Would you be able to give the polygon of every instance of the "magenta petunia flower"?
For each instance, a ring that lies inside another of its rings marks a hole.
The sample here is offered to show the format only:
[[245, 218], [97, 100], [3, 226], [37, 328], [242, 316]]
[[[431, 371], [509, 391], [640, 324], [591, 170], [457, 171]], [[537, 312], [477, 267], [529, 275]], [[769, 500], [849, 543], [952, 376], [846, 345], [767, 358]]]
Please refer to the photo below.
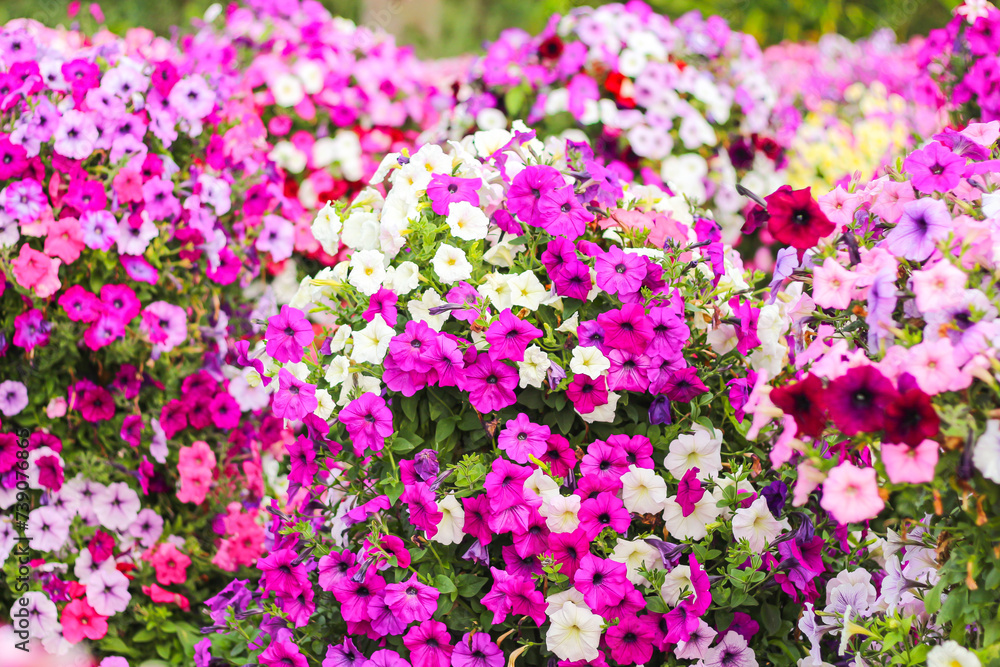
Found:
[[554, 275], [555, 290], [558, 295], [582, 301], [586, 301], [593, 287], [593, 283], [589, 267], [582, 261], [575, 260], [564, 265], [560, 272]]
[[627, 253], [617, 246], [612, 246], [608, 251], [597, 257], [595, 264], [598, 287], [610, 294], [619, 294], [626, 295], [638, 292], [647, 273], [645, 258], [635, 253]]
[[410, 659], [414, 667], [449, 667], [454, 648], [451, 644], [451, 638], [446, 625], [438, 621], [432, 621], [410, 628], [403, 640], [404, 644], [410, 652]]
[[279, 372], [279, 388], [272, 400], [272, 409], [277, 417], [293, 420], [300, 420], [307, 415], [315, 411], [318, 406], [315, 386], [298, 379], [287, 370], [283, 368]]
[[572, 187], [563, 186], [541, 196], [537, 206], [537, 220], [544, 229], [551, 235], [564, 237], [570, 239], [576, 239], [585, 233], [587, 222], [593, 221], [594, 217], [577, 199]]
[[432, 210], [435, 214], [443, 216], [447, 215], [450, 204], [458, 202], [466, 202], [474, 206], [479, 206], [479, 198], [478, 191], [482, 185], [482, 178], [464, 178], [454, 177], [442, 174], [435, 174], [431, 179], [426, 189], [427, 194], [432, 204]]
[[520, 412], [515, 419], [508, 420], [498, 439], [498, 446], [503, 451], [513, 460], [526, 465], [529, 461], [529, 455], [538, 458], [545, 450], [547, 438], [552, 434], [549, 427], [532, 423], [526, 414]]
[[314, 338], [314, 334], [311, 323], [307, 319], [302, 311], [287, 305], [283, 305], [279, 313], [270, 317], [265, 335], [266, 343], [266, 352], [276, 361], [284, 363], [301, 361], [304, 347], [311, 344]]
[[489, 634], [484, 632], [465, 633], [455, 647], [452, 656], [452, 667], [503, 667], [505, 660], [502, 651], [492, 640]]
[[502, 360], [523, 361], [525, 351], [530, 343], [543, 335], [543, 331], [528, 322], [517, 317], [508, 308], [499, 314], [498, 319], [491, 324], [484, 335], [489, 344], [488, 353], [491, 359]]
[[923, 193], [946, 192], [957, 186], [961, 178], [967, 161], [935, 140], [924, 148], [914, 151], [907, 156], [903, 164], [903, 169], [910, 174], [913, 187]]
[[270, 644], [258, 657], [258, 662], [265, 667], [310, 667], [307, 657], [301, 653], [299, 647], [295, 644], [290, 630], [286, 628], [281, 628], [273, 635]]
[[631, 521], [630, 513], [625, 509], [622, 500], [613, 493], [605, 491], [598, 494], [597, 498], [588, 498], [582, 502], [579, 512], [580, 525], [588, 538], [595, 539], [605, 528], [609, 528], [622, 535], [627, 531]]
[[355, 448], [356, 455], [361, 456], [367, 451], [377, 452], [382, 450], [385, 441], [393, 432], [392, 412], [388, 407], [384, 399], [370, 392], [366, 392], [343, 408], [338, 415], [338, 419], [346, 428]]
[[310, 586], [306, 568], [301, 562], [296, 563], [297, 553], [292, 549], [284, 548], [273, 551], [265, 557], [258, 560], [257, 568], [261, 573], [262, 590], [265, 594], [273, 592], [285, 596], [295, 596], [301, 594], [305, 588]]
[[363, 319], [368, 322], [373, 322], [375, 315], [381, 315], [389, 327], [395, 327], [398, 320], [398, 314], [396, 305], [399, 297], [392, 291], [382, 286], [375, 294], [371, 295], [369, 302], [369, 306], [362, 315]]
[[513, 405], [516, 401], [514, 390], [518, 383], [518, 371], [502, 361], [493, 359], [490, 355], [480, 353], [473, 364], [467, 367], [465, 376], [459, 386], [469, 394], [469, 399], [474, 408], [483, 414]]
[[665, 384], [664, 388], [664, 392], [671, 401], [682, 402], [689, 402], [699, 395], [708, 392], [708, 389], [698, 376], [697, 371], [694, 367], [689, 367], [676, 371]]
[[573, 403], [576, 410], [581, 414], [588, 414], [592, 412], [598, 407], [607, 404], [609, 400], [606, 378], [602, 376], [595, 379], [581, 373], [575, 375], [566, 390], [566, 395]]
[[607, 604], [613, 604], [620, 600], [625, 595], [627, 590], [632, 587], [627, 578], [627, 566], [623, 563], [607, 559], [603, 559], [588, 553], [581, 559], [580, 565], [573, 578], [576, 588], [584, 595], [584, 600], [592, 609]]
[[417, 622], [421, 623], [430, 619], [433, 615], [437, 608], [437, 601], [440, 594], [438, 590], [419, 581], [415, 573], [407, 580], [399, 583], [387, 585], [385, 589], [386, 603], [401, 620], [405, 623]]
[[624, 616], [618, 624], [609, 628], [605, 636], [612, 657], [619, 665], [646, 664], [651, 659], [653, 650], [654, 626], [647, 622], [645, 617]]
[[600, 314], [597, 321], [603, 329], [605, 345], [611, 348], [616, 348], [640, 353], [645, 351], [646, 346], [653, 337], [653, 328], [642, 304], [625, 304], [621, 309], [607, 311]]
[[507, 206], [514, 215], [530, 225], [543, 228], [544, 224], [539, 217], [539, 203], [543, 195], [547, 195], [565, 184], [562, 176], [554, 167], [543, 165], [531, 165], [524, 169], [515, 176], [508, 191]]
[[589, 555], [591, 540], [587, 539], [582, 529], [578, 529], [571, 533], [551, 533], [549, 541], [550, 553], [555, 561], [562, 565], [560, 572], [573, 579], [580, 566], [583, 559]]
[[403, 333], [393, 336], [389, 344], [389, 353], [400, 370], [407, 372], [426, 373], [431, 370], [433, 364], [431, 357], [437, 344], [438, 333], [425, 322], [420, 320], [412, 320], [407, 322]]

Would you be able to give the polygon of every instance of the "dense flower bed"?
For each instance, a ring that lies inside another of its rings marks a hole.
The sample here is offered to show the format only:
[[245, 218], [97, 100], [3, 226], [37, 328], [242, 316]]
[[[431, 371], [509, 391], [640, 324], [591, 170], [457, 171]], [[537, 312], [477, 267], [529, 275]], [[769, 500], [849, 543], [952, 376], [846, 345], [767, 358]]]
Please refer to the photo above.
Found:
[[[915, 665], [976, 667], [1000, 660], [998, 523], [1000, 440], [998, 122], [990, 110], [993, 25], [1000, 13], [981, 0], [963, 5], [947, 28], [904, 46], [882, 33], [855, 45], [828, 36], [817, 46], [783, 45], [765, 51], [717, 17], [662, 18], [640, 2], [571, 11], [537, 36], [507, 31], [481, 58], [426, 64], [382, 34], [332, 16], [316, 2], [255, 0], [211, 12], [170, 41], [136, 29], [121, 37], [14, 22], [0, 30], [0, 542], [9, 610], [26, 607], [34, 659], [84, 667], [175, 664], [349, 667], [688, 664], [706, 667]], [[19, 561], [22, 533], [32, 558]]]
[[[35, 23], [22, 22], [3, 29], [0, 54], [7, 65], [0, 121], [0, 267], [0, 411], [5, 429], [0, 438], [0, 554], [11, 582], [24, 562], [10, 555], [20, 533], [28, 535], [34, 575], [25, 598], [31, 611], [30, 635], [52, 653], [65, 655], [86, 638], [102, 653], [183, 661], [197, 640], [201, 601], [261, 554], [264, 532], [256, 508], [264, 492], [261, 452], [280, 443], [284, 427], [277, 418], [264, 418], [268, 396], [250, 387], [233, 362], [231, 345], [254, 331], [241, 292], [259, 273], [259, 256], [274, 249], [274, 230], [286, 224], [267, 178], [263, 122], [240, 96], [222, 97], [198, 74], [183, 75], [168, 61], [147, 61], [141, 33], [129, 39], [52, 32]], [[21, 587], [0, 593], [13, 614]]]

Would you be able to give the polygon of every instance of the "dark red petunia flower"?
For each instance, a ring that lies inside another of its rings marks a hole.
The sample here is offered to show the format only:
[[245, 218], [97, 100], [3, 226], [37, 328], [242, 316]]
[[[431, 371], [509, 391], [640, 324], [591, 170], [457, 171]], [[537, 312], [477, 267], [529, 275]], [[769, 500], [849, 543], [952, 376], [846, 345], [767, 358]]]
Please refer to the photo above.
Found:
[[765, 198], [768, 205], [768, 229], [775, 239], [782, 243], [789, 245], [801, 251], [815, 246], [819, 239], [833, 232], [836, 225], [829, 220], [820, 208], [818, 202], [812, 197], [810, 187], [799, 190], [779, 190]]
[[822, 381], [813, 374], [809, 374], [802, 380], [793, 384], [774, 388], [770, 395], [772, 402], [784, 412], [794, 418], [798, 434], [810, 436], [816, 438], [820, 436], [827, 423], [827, 412]]
[[826, 396], [826, 403], [830, 416], [834, 423], [845, 435], [852, 436], [860, 432], [873, 432], [882, 430], [885, 424], [885, 410], [897, 398], [897, 393], [891, 382], [873, 366], [860, 366], [849, 369], [845, 374], [830, 383]]
[[931, 397], [920, 389], [910, 374], [904, 374], [899, 380], [899, 392], [886, 408], [885, 415], [885, 441], [892, 443], [906, 444], [911, 447], [916, 447], [926, 439], [934, 438], [939, 433], [940, 419], [932, 404]]

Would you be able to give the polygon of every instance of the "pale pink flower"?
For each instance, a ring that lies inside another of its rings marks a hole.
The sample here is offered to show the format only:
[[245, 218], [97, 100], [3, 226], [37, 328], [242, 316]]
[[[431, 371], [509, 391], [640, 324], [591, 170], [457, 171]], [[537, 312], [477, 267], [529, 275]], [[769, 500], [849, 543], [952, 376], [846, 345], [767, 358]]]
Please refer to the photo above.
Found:
[[860, 198], [856, 195], [848, 192], [838, 185], [834, 190], [817, 198], [820, 208], [830, 221], [838, 225], [846, 225], [851, 223]]
[[825, 479], [826, 475], [813, 466], [814, 465], [807, 459], [799, 463], [796, 470], [796, 480], [793, 492], [793, 506], [800, 507], [806, 503], [810, 495]]
[[884, 502], [879, 494], [876, 472], [874, 468], [859, 468], [846, 460], [831, 471], [823, 484], [823, 491], [821, 506], [832, 514], [837, 521], [842, 524], [856, 523], [874, 518], [884, 507]]
[[920, 389], [926, 393], [932, 395], [961, 388], [965, 379], [954, 358], [954, 353], [951, 340], [945, 337], [934, 341], [927, 340], [909, 349], [910, 361], [908, 365], [908, 371], [914, 376]]
[[907, 181], [898, 182], [886, 179], [871, 208], [872, 212], [887, 222], [894, 223], [898, 222], [902, 215], [904, 205], [916, 198], [911, 184]]
[[882, 460], [891, 483], [925, 483], [933, 481], [935, 473], [935, 469], [939, 456], [938, 445], [934, 440], [926, 439], [917, 446], [912, 448], [904, 444], [896, 444], [884, 443], [881, 448]]
[[962, 300], [966, 283], [966, 273], [946, 261], [940, 261], [928, 269], [914, 272], [912, 278], [912, 287], [916, 297], [916, 306], [922, 313], [926, 313], [947, 308]]
[[858, 277], [832, 257], [827, 257], [821, 267], [814, 268], [813, 277], [813, 301], [822, 308], [830, 308], [845, 309], [850, 305]]

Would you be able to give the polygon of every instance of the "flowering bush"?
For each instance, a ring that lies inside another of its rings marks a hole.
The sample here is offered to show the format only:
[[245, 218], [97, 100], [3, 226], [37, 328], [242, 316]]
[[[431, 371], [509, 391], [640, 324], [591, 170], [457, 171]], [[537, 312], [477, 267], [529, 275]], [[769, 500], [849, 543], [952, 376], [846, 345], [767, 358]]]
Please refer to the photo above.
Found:
[[[768, 79], [777, 87], [779, 99], [776, 110], [775, 134], [780, 143], [788, 147], [788, 165], [783, 177], [794, 188], [812, 187], [814, 191], [825, 192], [858, 171], [866, 179], [876, 176], [879, 169], [905, 153], [916, 137], [929, 137], [943, 126], [937, 110], [939, 105], [925, 94], [914, 94], [914, 81], [924, 80], [924, 74], [917, 61], [923, 41], [917, 39], [900, 45], [890, 30], [884, 28], [866, 39], [852, 42], [836, 34], [825, 35], [816, 43], [791, 43], [772, 46], [763, 51]], [[743, 182], [752, 191], [756, 184]]]
[[926, 97], [949, 110], [956, 121], [961, 122], [977, 119], [985, 122], [1000, 119], [1000, 103], [995, 92], [998, 66], [997, 29], [1000, 22], [1000, 11], [988, 2], [974, 1], [962, 4], [946, 27], [931, 32], [919, 53], [919, 62], [925, 73], [920, 89]]
[[[262, 664], [353, 663], [433, 665], [502, 664], [504, 654], [536, 664], [550, 655], [562, 664], [649, 663], [653, 654], [743, 664], [802, 658], [806, 653], [784, 643], [827, 566], [824, 551], [838, 529], [817, 506], [790, 513], [787, 480], [762, 466], [762, 453], [746, 441], [743, 409], [757, 373], [782, 361], [792, 314], [813, 307], [809, 297], [762, 308], [752, 307], [737, 256], [718, 241], [718, 227], [657, 187], [623, 183], [592, 160], [587, 144], [541, 143], [530, 132], [480, 131], [446, 152], [435, 146], [387, 158], [372, 182], [390, 181], [387, 195], [366, 189], [343, 211], [323, 210], [313, 226], [317, 236], [337, 234], [354, 250], [351, 258], [314, 276], [308, 301], [270, 317], [264, 342], [246, 360], [253, 373], [270, 380], [275, 415], [304, 424], [284, 468], [290, 501], [283, 510], [272, 508], [274, 547], [259, 563], [260, 586], [238, 580], [209, 603], [217, 635], [202, 658], [245, 660], [246, 643]], [[303, 311], [322, 313], [333, 323], [315, 337]]]
[[[946, 130], [883, 176], [861, 187], [853, 183], [820, 198], [821, 211], [798, 209], [801, 227], [815, 230], [811, 241], [779, 253], [772, 301], [794, 300], [807, 282], [816, 308], [799, 311], [792, 322], [794, 353], [788, 364], [760, 374], [745, 410], [754, 415], [750, 436], [779, 432], [770, 456], [774, 466], [796, 466], [793, 506], [820, 492], [822, 506], [841, 524], [865, 524], [862, 534], [843, 543], [852, 548], [852, 564], [827, 584], [825, 605], [818, 603], [798, 622], [818, 661], [827, 637], [839, 635], [839, 655], [851, 654], [860, 664], [980, 664], [971, 649], [990, 662], [1000, 658], [1000, 625], [997, 621], [999, 572], [994, 538], [997, 530], [996, 505], [999, 498], [998, 346], [997, 237], [996, 150], [1000, 121], [971, 124], [963, 131]], [[836, 226], [822, 226], [823, 211]]]
[[[255, 509], [264, 492], [261, 451], [282, 441], [281, 421], [264, 418], [267, 394], [249, 386], [237, 368], [232, 343], [254, 330], [240, 292], [259, 272], [259, 255], [274, 251], [273, 228], [285, 223], [267, 175], [263, 123], [239, 96], [221, 98], [200, 74], [181, 75], [168, 59], [148, 60], [146, 51], [161, 52], [166, 43], [134, 34], [125, 39], [52, 31], [22, 20], [0, 31], [0, 110], [0, 379], [0, 508], [0, 559], [11, 582], [24, 564], [10, 554], [20, 533], [28, 535], [33, 568], [30, 584], [31, 637], [59, 655], [87, 638], [103, 653], [180, 662], [194, 651], [201, 600], [262, 554], [264, 534]], [[25, 588], [12, 586], [1, 593], [6, 610]], [[19, 453], [17, 429], [30, 432], [26, 459]]]
[[385, 153], [413, 145], [420, 130], [435, 121], [441, 109], [449, 102], [431, 82], [424, 63], [416, 58], [410, 47], [398, 47], [389, 33], [360, 26], [331, 14], [317, 2], [294, 0], [287, 2], [253, 2], [244, 7], [232, 4], [223, 16], [209, 17], [194, 34], [181, 38], [179, 53], [193, 70], [219, 79], [250, 94], [266, 126], [270, 153], [294, 228], [286, 237], [287, 251], [273, 257], [272, 271], [278, 271], [289, 257], [316, 259], [327, 266], [342, 258], [341, 249], [311, 235], [309, 226], [317, 210], [330, 200], [349, 200], [373, 174]]
[[713, 209], [728, 241], [738, 237], [738, 212], [744, 203], [734, 186], [751, 172], [769, 184], [785, 162], [783, 146], [776, 142], [770, 125], [777, 94], [765, 76], [762, 52], [753, 37], [731, 30], [723, 18], [692, 12], [672, 21], [641, 2], [576, 8], [565, 16], [553, 16], [544, 32], [534, 37], [518, 29], [506, 30], [471, 69], [460, 91], [460, 102], [448, 120], [453, 139], [471, 126], [480, 130], [508, 126], [508, 120], [521, 117], [542, 136], [588, 137], [600, 161], [630, 181], [633, 173], [647, 183], [665, 182], [697, 203]]

